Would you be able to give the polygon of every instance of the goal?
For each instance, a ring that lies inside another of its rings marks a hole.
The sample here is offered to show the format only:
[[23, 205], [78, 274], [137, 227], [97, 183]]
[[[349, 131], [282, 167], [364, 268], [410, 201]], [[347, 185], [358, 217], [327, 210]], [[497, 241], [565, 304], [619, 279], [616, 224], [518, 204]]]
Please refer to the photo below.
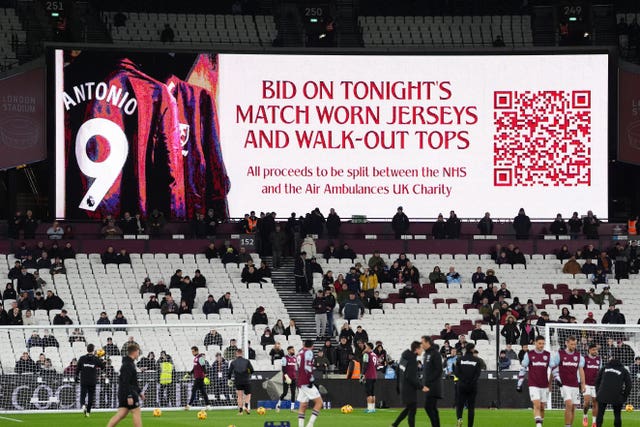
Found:
[[[635, 357], [640, 355], [640, 325], [578, 324], [558, 324], [554, 323], [545, 325], [544, 333], [546, 338], [547, 350], [553, 354], [564, 347], [566, 339], [571, 335], [577, 338], [577, 348], [584, 357], [587, 353], [588, 346], [593, 343], [598, 345], [598, 353], [605, 364], [608, 357], [614, 356], [618, 359], [632, 372], [640, 372], [640, 366], [634, 369]], [[627, 403], [631, 404], [636, 408], [640, 407], [640, 374], [632, 374], [632, 391]], [[559, 388], [555, 385], [553, 391], [550, 395], [547, 407], [553, 409], [563, 409], [564, 405]]]
[[[86, 353], [86, 345], [92, 343], [96, 349], [105, 348], [106, 369], [100, 371], [96, 389], [95, 410], [113, 410], [118, 406], [117, 395], [118, 374], [122, 361], [123, 350], [130, 339], [141, 345], [141, 354], [137, 362], [139, 383], [145, 395], [142, 409], [167, 408], [183, 408], [190, 398], [193, 381], [188, 374], [193, 366], [192, 346], [196, 346], [206, 355], [209, 383], [206, 387], [211, 406], [215, 408], [235, 408], [236, 390], [227, 386], [228, 365], [235, 352], [230, 346], [231, 339], [247, 353], [250, 325], [246, 323], [198, 323], [185, 321], [178, 323], [55, 326], [45, 325], [0, 327], [0, 412], [47, 411], [76, 411], [80, 409], [80, 386], [74, 382], [74, 360]], [[193, 407], [205, 406], [200, 395]], [[210, 334], [214, 329], [218, 335]]]

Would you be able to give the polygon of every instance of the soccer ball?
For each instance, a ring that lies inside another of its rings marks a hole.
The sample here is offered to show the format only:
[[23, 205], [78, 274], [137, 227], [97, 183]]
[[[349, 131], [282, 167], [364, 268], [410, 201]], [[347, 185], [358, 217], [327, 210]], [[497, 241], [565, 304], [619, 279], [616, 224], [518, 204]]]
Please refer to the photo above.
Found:
[[157, 408], [156, 407], [153, 411], [153, 416], [155, 417], [159, 417], [163, 414], [162, 413], [161, 409]]
[[347, 404], [341, 407], [341, 412], [344, 414], [348, 414], [353, 412], [353, 408], [352, 406]]
[[200, 420], [206, 420], [207, 418], [207, 412], [203, 410], [200, 410], [197, 414], [197, 418]]
[[256, 411], [258, 415], [264, 415], [266, 414], [266, 410], [265, 408], [261, 406], [262, 407], [258, 407]]
[[625, 408], [626, 411], [628, 412], [632, 412], [634, 409], [633, 405], [629, 404], [627, 404]]
[[103, 357], [105, 355], [105, 351], [102, 349], [97, 349], [95, 353], [97, 357]]

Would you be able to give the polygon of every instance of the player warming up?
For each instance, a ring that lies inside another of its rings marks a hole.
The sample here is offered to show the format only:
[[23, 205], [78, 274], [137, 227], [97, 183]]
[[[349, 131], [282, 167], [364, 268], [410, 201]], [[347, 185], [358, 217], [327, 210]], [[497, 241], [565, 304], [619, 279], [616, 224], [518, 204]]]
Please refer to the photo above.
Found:
[[590, 405], [592, 408], [592, 427], [596, 427], [596, 421], [598, 413], [598, 403], [596, 399], [596, 381], [601, 365], [601, 359], [598, 355], [598, 348], [596, 344], [590, 344], [588, 350], [588, 354], [585, 358], [585, 365], [584, 369], [585, 375], [585, 391], [583, 395], [584, 398], [583, 419], [582, 423], [583, 427], [588, 427], [588, 412]]
[[596, 422], [596, 427], [603, 427], [604, 414], [609, 403], [614, 411], [614, 427], [622, 427], [621, 412], [622, 406], [628, 399], [632, 389], [632, 382], [629, 372], [618, 359], [612, 358], [599, 372], [596, 381], [597, 398], [599, 410]]
[[543, 423], [544, 419], [545, 402], [547, 401], [549, 390], [549, 382], [548, 369], [551, 357], [550, 353], [544, 349], [545, 345], [545, 338], [541, 336], [537, 336], [535, 340], [535, 347], [524, 355], [521, 365], [516, 390], [522, 392], [525, 375], [528, 371], [528, 384], [530, 399], [532, 403], [534, 416], [536, 427], [541, 427]]
[[465, 348], [465, 355], [457, 360], [454, 369], [454, 373], [458, 380], [458, 384], [456, 390], [456, 407], [457, 427], [461, 427], [463, 422], [462, 416], [465, 405], [468, 411], [468, 427], [473, 427], [475, 414], [475, 405], [478, 387], [478, 382], [481, 372], [481, 368], [479, 360], [472, 354], [476, 346], [472, 343], [468, 343]]
[[[237, 395], [238, 415], [242, 415], [243, 413], [250, 414], [251, 386], [250, 382], [252, 374], [254, 370], [250, 361], [243, 357], [243, 350], [239, 348], [236, 352], [236, 359], [232, 361], [229, 367], [228, 374], [229, 387], [233, 386], [235, 381], [235, 387]], [[235, 379], [232, 380], [232, 375]]]
[[75, 375], [75, 383], [80, 382], [80, 402], [82, 405], [82, 409], [85, 417], [89, 417], [92, 409], [95, 398], [95, 394], [97, 381], [98, 369], [105, 369], [105, 362], [94, 354], [95, 347], [92, 343], [87, 346], [87, 353], [79, 358]]
[[291, 399], [291, 404], [290, 408], [293, 412], [295, 406], [296, 374], [296, 369], [297, 359], [295, 354], [295, 350], [293, 346], [289, 346], [287, 349], [287, 353], [284, 358], [281, 359], [282, 364], [283, 382], [283, 391], [276, 405], [276, 412], [280, 412], [281, 402], [286, 396], [290, 389]]
[[138, 344], [130, 344], [127, 348], [127, 356], [123, 357], [120, 372], [118, 388], [118, 411], [108, 422], [107, 427], [114, 427], [130, 413], [132, 414], [133, 427], [142, 427], [142, 422], [140, 404], [145, 398], [138, 384], [137, 371], [135, 364], [135, 360], [139, 357], [140, 351]]
[[417, 408], [417, 391], [422, 387], [418, 375], [418, 365], [417, 360], [422, 354], [422, 348], [419, 341], [415, 341], [410, 344], [410, 349], [405, 350], [402, 354], [398, 368], [398, 390], [405, 408], [391, 425], [391, 427], [398, 427], [405, 417], [407, 418], [409, 427], [415, 427], [415, 419]]
[[367, 406], [365, 413], [375, 413], [375, 386], [377, 375], [377, 363], [378, 361], [377, 356], [373, 351], [374, 345], [369, 342], [365, 344], [363, 356], [363, 367], [359, 382], [364, 383], [365, 387]]
[[323, 405], [322, 397], [318, 389], [314, 384], [313, 367], [313, 352], [312, 350], [314, 342], [311, 340], [305, 340], [303, 346], [297, 356], [297, 372], [296, 381], [298, 385], [298, 394], [297, 401], [299, 402], [298, 421], [298, 427], [305, 427], [305, 413], [310, 400], [314, 403], [312, 414], [306, 427], [313, 427]]
[[188, 403], [185, 407], [185, 410], [190, 410], [191, 407], [195, 402], [199, 391], [205, 403], [205, 410], [210, 410], [208, 395], [206, 391], [205, 383], [206, 375], [206, 368], [207, 364], [205, 354], [200, 353], [198, 347], [194, 345], [191, 349], [193, 357], [193, 367], [191, 373], [194, 379], [190, 398]]
[[577, 342], [575, 336], [569, 336], [566, 341], [566, 348], [558, 351], [551, 359], [550, 366], [552, 370], [552, 376], [561, 388], [561, 394], [565, 404], [565, 427], [570, 427], [573, 423], [575, 415], [575, 405], [580, 403], [580, 391], [585, 392], [585, 376], [584, 369], [585, 361], [583, 356], [576, 350]]

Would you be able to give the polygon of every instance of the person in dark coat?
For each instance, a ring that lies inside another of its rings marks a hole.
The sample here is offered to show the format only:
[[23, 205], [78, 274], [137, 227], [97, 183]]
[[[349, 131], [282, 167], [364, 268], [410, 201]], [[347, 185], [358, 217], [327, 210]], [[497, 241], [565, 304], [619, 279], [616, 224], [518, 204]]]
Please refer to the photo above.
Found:
[[407, 417], [409, 427], [415, 427], [415, 418], [417, 407], [417, 391], [421, 386], [418, 375], [418, 370], [417, 359], [422, 353], [422, 348], [420, 342], [415, 341], [410, 344], [410, 349], [405, 350], [402, 354], [398, 367], [398, 373], [397, 380], [398, 390], [405, 408], [391, 425], [393, 427], [398, 427], [401, 422]]
[[336, 213], [334, 208], [331, 208], [326, 220], [327, 233], [329, 238], [337, 238], [341, 227], [341, 219], [337, 213]]
[[531, 227], [531, 222], [529, 217], [525, 213], [524, 209], [520, 208], [518, 215], [514, 218], [513, 222], [513, 226], [516, 234], [516, 239], [520, 240], [524, 240], [528, 239]]
[[622, 406], [627, 400], [631, 392], [632, 386], [631, 378], [628, 371], [619, 360], [612, 358], [600, 371], [596, 379], [596, 397], [599, 409], [596, 420], [596, 427], [602, 427], [604, 415], [607, 405], [611, 403], [614, 414], [614, 427], [621, 427], [622, 423], [621, 418], [621, 412]]
[[465, 350], [465, 354], [455, 362], [454, 370], [454, 374], [458, 379], [458, 383], [456, 389], [456, 417], [458, 421], [458, 426], [462, 425], [462, 415], [465, 405], [468, 411], [468, 427], [473, 427], [474, 423], [476, 397], [478, 389], [478, 382], [481, 372], [481, 365], [479, 360], [474, 354], [475, 345], [471, 343], [467, 343]]
[[392, 219], [392, 223], [391, 223], [394, 234], [396, 239], [400, 239], [402, 235], [406, 233], [409, 229], [409, 225], [410, 223], [409, 219], [403, 211], [403, 207], [399, 206], [396, 213]]
[[457, 239], [460, 237], [461, 227], [461, 222], [454, 211], [452, 210], [449, 217], [446, 222], [446, 234], [448, 239]]
[[425, 394], [425, 410], [430, 420], [432, 427], [440, 427], [440, 420], [437, 405], [437, 401], [442, 398], [442, 371], [443, 373], [442, 359], [437, 347], [433, 342], [430, 336], [423, 336], [421, 340], [421, 346], [424, 351], [422, 366], [423, 375], [422, 380], [422, 390]]
[[439, 214], [435, 223], [433, 224], [432, 229], [432, 236], [436, 239], [445, 239], [447, 234], [447, 232], [446, 228], [447, 224], [445, 222], [442, 214]]

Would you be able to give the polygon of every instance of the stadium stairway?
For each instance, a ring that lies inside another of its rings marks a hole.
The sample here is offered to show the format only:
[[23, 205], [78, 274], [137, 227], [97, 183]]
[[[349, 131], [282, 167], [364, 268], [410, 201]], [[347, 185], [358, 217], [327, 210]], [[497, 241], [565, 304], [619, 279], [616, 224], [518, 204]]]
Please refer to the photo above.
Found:
[[[295, 280], [293, 274], [294, 262], [292, 257], [283, 257], [281, 269], [273, 269], [272, 274], [272, 281], [277, 292], [282, 300], [289, 315], [289, 318], [295, 320], [297, 326], [301, 332], [300, 334], [302, 339], [315, 339], [315, 317], [312, 308], [312, 296], [308, 293], [295, 293]], [[269, 264], [271, 263], [269, 258]]]

